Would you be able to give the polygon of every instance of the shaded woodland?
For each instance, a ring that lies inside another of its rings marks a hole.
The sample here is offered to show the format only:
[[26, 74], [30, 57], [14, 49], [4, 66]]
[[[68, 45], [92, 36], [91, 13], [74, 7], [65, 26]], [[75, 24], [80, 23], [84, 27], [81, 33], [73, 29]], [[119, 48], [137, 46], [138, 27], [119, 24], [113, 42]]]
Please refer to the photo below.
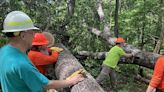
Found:
[[[62, 47], [66, 49], [66, 54], [62, 53], [57, 64], [56, 67], [55, 73], [58, 79], [63, 79], [79, 68], [83, 67], [88, 73], [90, 77], [92, 82], [95, 82], [96, 86], [101, 90], [110, 91], [110, 83], [109, 78], [105, 78], [103, 85], [98, 85], [94, 79], [99, 73], [101, 69], [101, 66], [106, 54], [114, 44], [114, 40], [118, 37], [122, 37], [126, 40], [126, 44], [124, 48], [126, 52], [130, 53], [134, 50], [141, 50], [135, 57], [128, 59], [120, 60], [119, 65], [116, 70], [118, 75], [119, 82], [118, 87], [119, 92], [143, 92], [146, 88], [149, 81], [151, 77], [155, 63], [158, 57], [164, 54], [164, 47], [161, 46], [162, 42], [164, 42], [164, 0], [34, 0], [1, 0], [0, 5], [1, 14], [0, 15], [0, 27], [2, 31], [4, 18], [6, 14], [13, 10], [20, 10], [26, 12], [32, 19], [35, 23], [36, 26], [40, 27], [42, 31], [46, 31], [50, 32], [54, 35], [55, 39], [55, 43], [63, 43]], [[69, 71], [63, 71], [66, 69], [58, 66], [63, 62], [67, 62], [70, 64], [77, 62], [73, 67], [77, 68], [68, 68]], [[6, 44], [8, 39], [0, 32], [0, 46]], [[62, 56], [67, 55], [67, 51], [73, 55], [70, 58], [73, 58], [73, 60], [69, 62], [69, 56], [65, 59], [61, 58]], [[73, 87], [71, 92], [81, 92], [76, 90], [78, 90], [80, 86], [77, 85], [76, 87]], [[65, 69], [61, 72], [59, 72], [60, 69]], [[84, 87], [83, 82], [81, 85]]]

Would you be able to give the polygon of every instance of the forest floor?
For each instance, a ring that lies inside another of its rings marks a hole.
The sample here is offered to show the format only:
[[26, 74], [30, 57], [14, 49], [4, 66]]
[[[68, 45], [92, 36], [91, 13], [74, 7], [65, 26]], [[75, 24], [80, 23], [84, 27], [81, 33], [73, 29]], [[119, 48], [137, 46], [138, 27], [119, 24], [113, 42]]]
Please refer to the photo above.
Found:
[[[145, 92], [147, 87], [147, 84], [140, 82], [135, 79], [133, 78], [135, 77], [128, 77], [119, 73], [117, 73], [117, 92]], [[110, 83], [111, 85], [110, 80], [110, 78], [107, 78], [105, 82], [103, 82], [103, 85], [101, 85], [104, 89], [106, 92], [113, 92], [115, 91], [110, 91], [111, 89]]]
[[[117, 92], [145, 92], [148, 85], [143, 82], [141, 82], [135, 79], [136, 75], [137, 77], [138, 67], [140, 66], [136, 66], [127, 64], [121, 64], [123, 65], [118, 65], [120, 66], [116, 69], [117, 81]], [[85, 61], [85, 65], [84, 62], [82, 64], [89, 73], [96, 78], [99, 73], [100, 73], [101, 69], [101, 65], [96, 66], [97, 64], [96, 62], [96, 64], [91, 61], [87, 61], [88, 62], [86, 63]], [[103, 82], [100, 84], [105, 91], [106, 92], [116, 92], [114, 91], [109, 91], [111, 90], [110, 79], [108, 76], [107, 78], [105, 78]], [[144, 74], [150, 74], [150, 75], [152, 74], [152, 70], [144, 68]], [[88, 65], [87, 63], [89, 63]], [[89, 67], [87, 66], [89, 65]]]

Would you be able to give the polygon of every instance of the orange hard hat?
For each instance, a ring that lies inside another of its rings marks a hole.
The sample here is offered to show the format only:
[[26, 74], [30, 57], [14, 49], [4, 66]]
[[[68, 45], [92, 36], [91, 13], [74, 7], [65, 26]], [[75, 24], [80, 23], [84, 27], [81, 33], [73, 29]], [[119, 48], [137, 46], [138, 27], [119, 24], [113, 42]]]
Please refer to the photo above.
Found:
[[124, 43], [126, 41], [122, 38], [120, 37], [116, 39], [115, 43]]
[[32, 41], [32, 45], [46, 45], [50, 42], [46, 39], [46, 36], [42, 33], [36, 33], [34, 36], [33, 40]]

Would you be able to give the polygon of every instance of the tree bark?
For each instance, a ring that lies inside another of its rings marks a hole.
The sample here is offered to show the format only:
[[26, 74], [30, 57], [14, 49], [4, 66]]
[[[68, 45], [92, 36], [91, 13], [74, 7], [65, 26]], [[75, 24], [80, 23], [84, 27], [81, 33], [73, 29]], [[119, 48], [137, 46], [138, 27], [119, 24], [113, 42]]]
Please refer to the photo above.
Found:
[[0, 7], [1, 6], [6, 3], [6, 0], [2, 0], [0, 3]]
[[[129, 58], [122, 61], [121, 59], [119, 62], [119, 64], [133, 64], [142, 66], [148, 68], [153, 69], [154, 67], [154, 66], [156, 59], [161, 55], [157, 54], [148, 52], [142, 52], [138, 53], [134, 58]], [[94, 53], [94, 52], [83, 51], [79, 51], [78, 54], [81, 55], [88, 57], [94, 58], [95, 59], [104, 60], [107, 53], [108, 52], [98, 52]]]
[[104, 13], [102, 7], [102, 0], [97, 0], [96, 6], [97, 10], [100, 20], [101, 21], [105, 20], [104, 19]]
[[[140, 42], [141, 40], [140, 46], [140, 50], [143, 50], [145, 43], [145, 23], [146, 25], [145, 18], [146, 18], [145, 13], [145, 0], [144, 1], [144, 7], [143, 5], [144, 9], [144, 10], [142, 18], [143, 18], [142, 25], [142, 29], [140, 35]], [[144, 68], [140, 66], [139, 65], [138, 72], [141, 77], [144, 77]]]
[[[164, 38], [164, 25], [163, 21], [164, 23], [163, 18], [163, 12], [159, 12], [158, 17], [158, 23], [157, 30], [156, 34], [158, 35], [160, 29], [161, 33], [160, 31], [160, 36], [156, 44], [154, 51], [154, 53], [159, 53], [160, 51], [160, 46], [162, 45], [162, 41]], [[159, 0], [159, 4], [160, 4], [159, 8], [160, 8], [164, 7], [162, 6], [163, 4], [163, 0]]]
[[119, 30], [118, 32], [119, 28], [118, 19], [118, 14], [119, 4], [119, 0], [116, 0], [115, 10], [115, 14], [114, 18], [115, 22], [114, 29], [115, 37], [117, 37], [118, 39], [119, 35], [118, 37], [119, 33]]
[[153, 52], [155, 53], [159, 53], [161, 45], [162, 42], [159, 40], [158, 40]]
[[71, 16], [74, 14], [75, 1], [76, 0], [68, 0], [68, 4], [67, 2], [68, 8], [68, 15]]
[[[63, 80], [65, 79], [74, 72], [79, 69], [84, 69], [83, 67], [78, 61], [69, 51], [64, 45], [60, 44], [59, 44], [56, 46], [63, 48], [64, 50], [64, 51], [60, 53], [58, 60], [58, 61], [55, 66], [55, 72], [56, 76], [59, 80]], [[88, 73], [86, 73], [86, 75], [87, 77], [81, 82], [73, 86], [70, 90], [72, 92], [104, 92], [104, 91], [92, 76]]]

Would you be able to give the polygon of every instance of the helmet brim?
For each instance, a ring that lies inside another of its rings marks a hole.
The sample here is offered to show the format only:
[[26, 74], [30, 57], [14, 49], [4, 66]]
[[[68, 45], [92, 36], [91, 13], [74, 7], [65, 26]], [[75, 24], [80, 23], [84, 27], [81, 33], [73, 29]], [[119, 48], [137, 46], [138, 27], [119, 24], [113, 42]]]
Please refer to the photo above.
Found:
[[35, 27], [30, 27], [32, 28], [23, 29], [19, 29], [7, 30], [2, 30], [3, 33], [10, 32], [18, 32], [22, 31], [35, 30], [41, 30], [39, 28]]
[[33, 42], [32, 45], [48, 45], [49, 43], [49, 41], [45, 41], [47, 42]]

